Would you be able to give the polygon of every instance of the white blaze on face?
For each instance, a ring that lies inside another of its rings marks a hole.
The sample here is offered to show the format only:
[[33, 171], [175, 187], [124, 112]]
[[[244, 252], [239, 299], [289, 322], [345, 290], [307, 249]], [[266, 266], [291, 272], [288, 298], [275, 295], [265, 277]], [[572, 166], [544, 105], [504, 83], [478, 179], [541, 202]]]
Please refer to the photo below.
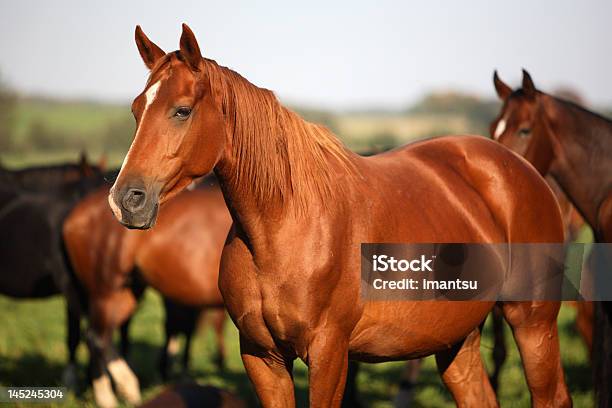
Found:
[[505, 119], [501, 119], [498, 123], [495, 130], [494, 135], [494, 139], [497, 140], [504, 132], [506, 128], [506, 121]]
[[[157, 81], [156, 83], [150, 86], [145, 93], [145, 107], [142, 115], [141, 122], [144, 120], [148, 109], [155, 99], [157, 93], [160, 86], [161, 81]], [[121, 210], [115, 203], [110, 194], [108, 200], [112, 211], [117, 219], [121, 219]], [[131, 146], [127, 154], [124, 159], [119, 173], [116, 180], [120, 179], [122, 173], [125, 166], [129, 159], [132, 148], [131, 150]], [[137, 129], [132, 146], [133, 146], [137, 139], [139, 134], [139, 129]]]

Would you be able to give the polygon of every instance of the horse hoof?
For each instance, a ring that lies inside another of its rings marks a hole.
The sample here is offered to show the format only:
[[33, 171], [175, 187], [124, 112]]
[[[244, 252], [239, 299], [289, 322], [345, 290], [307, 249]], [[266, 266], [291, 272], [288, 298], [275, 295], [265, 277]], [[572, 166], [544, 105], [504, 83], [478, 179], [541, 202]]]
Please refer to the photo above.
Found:
[[141, 403], [141, 397], [138, 379], [123, 359], [117, 359], [110, 362], [107, 367], [115, 383], [118, 392], [129, 404], [137, 405]]
[[97, 406], [101, 408], [116, 408], [118, 404], [115, 396], [113, 392], [111, 382], [107, 375], [104, 375], [100, 377], [93, 380], [92, 383], [94, 398]]

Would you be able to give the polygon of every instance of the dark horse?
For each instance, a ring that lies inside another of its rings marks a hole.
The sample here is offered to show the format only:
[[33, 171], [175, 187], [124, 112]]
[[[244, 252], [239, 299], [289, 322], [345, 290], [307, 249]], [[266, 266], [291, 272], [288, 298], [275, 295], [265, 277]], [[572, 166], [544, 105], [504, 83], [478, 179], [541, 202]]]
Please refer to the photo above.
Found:
[[36, 166], [12, 170], [0, 166], [0, 184], [5, 187], [12, 186], [30, 190], [41, 191], [52, 191], [60, 185], [80, 181], [84, 179], [93, 178], [99, 179], [105, 159], [101, 159], [99, 165], [91, 165], [88, 161], [87, 157], [85, 153], [81, 153], [78, 163], [68, 163], [53, 165]]
[[[194, 34], [184, 24], [179, 51], [166, 54], [137, 27], [136, 40], [139, 52], [151, 72], [143, 93], [136, 98], [132, 106], [137, 122], [136, 135], [108, 199], [118, 221], [131, 228], [150, 228], [156, 221], [159, 206], [184, 189], [193, 179], [214, 169], [234, 223], [222, 255], [219, 286], [229, 313], [239, 331], [243, 363], [262, 404], [267, 407], [295, 406], [292, 365], [297, 357], [309, 365], [309, 400], [312, 407], [339, 407], [344, 389], [348, 359], [372, 362], [409, 359], [435, 354], [441, 377], [459, 406], [497, 406], [497, 402], [480, 357], [480, 326], [495, 302], [401, 301], [365, 301], [361, 296], [360, 243], [373, 242], [563, 242], [563, 228], [557, 200], [539, 174], [514, 153], [483, 137], [442, 137], [405, 146], [386, 153], [366, 158], [347, 150], [327, 128], [307, 122], [280, 104], [272, 92], [255, 86], [236, 73], [202, 57]], [[514, 330], [534, 406], [569, 406], [571, 402], [560, 363], [557, 324], [559, 302], [503, 302], [503, 313]], [[501, 262], [491, 273], [515, 273], [516, 263]], [[537, 271], [543, 265], [529, 265]]]
[[[505, 103], [498, 117], [491, 125], [491, 133], [495, 139], [525, 157], [541, 174], [551, 176], [557, 183], [593, 230], [596, 242], [612, 242], [612, 121], [571, 102], [557, 98], [537, 90], [529, 74], [523, 70], [522, 88], [514, 91], [494, 74], [494, 84], [499, 96]], [[612, 403], [612, 302], [596, 302], [593, 354], [597, 398], [601, 407], [609, 407]]]
[[2, 264], [0, 271], [0, 294], [18, 298], [41, 298], [59, 294], [64, 294], [66, 300], [67, 312], [69, 364], [64, 374], [64, 381], [71, 386], [76, 386], [76, 349], [80, 341], [80, 322], [82, 307], [78, 285], [72, 277], [70, 268], [64, 255], [61, 229], [64, 218], [75, 203], [91, 189], [102, 182], [103, 176], [99, 167], [89, 165], [84, 155], [78, 164], [68, 164], [34, 167], [18, 170], [0, 169], [0, 257]]
[[187, 372], [189, 368], [191, 347], [191, 342], [193, 337], [197, 331], [202, 320], [207, 319], [211, 320], [212, 327], [215, 333], [218, 348], [218, 352], [214, 359], [214, 362], [218, 370], [223, 370], [225, 365], [225, 347], [223, 333], [226, 320], [226, 313], [223, 308], [217, 307], [211, 309], [210, 306], [195, 306], [178, 302], [166, 296], [163, 296], [165, 315], [165, 340], [160, 352], [159, 367], [161, 376], [163, 381], [167, 381], [171, 374], [171, 359], [179, 353], [178, 338], [179, 335], [184, 335], [185, 339], [185, 344], [181, 361], [183, 374]]
[[[214, 179], [207, 179], [196, 190], [184, 192], [168, 203], [157, 227], [151, 231], [129, 231], [118, 224], [109, 210], [107, 201], [109, 187], [105, 186], [88, 195], [75, 206], [64, 223], [63, 234], [67, 251], [75, 273], [87, 294], [90, 327], [87, 334], [92, 364], [92, 384], [96, 403], [102, 407], [113, 407], [118, 404], [111, 385], [113, 380], [119, 394], [132, 404], [140, 403], [139, 381], [126, 362], [116, 351], [112, 343], [112, 335], [116, 328], [128, 321], [136, 308], [138, 297], [133, 285], [134, 278], [154, 288], [172, 301], [169, 313], [175, 312], [176, 302], [184, 306], [178, 312], [185, 312], [185, 308], [206, 309], [223, 309], [223, 301], [217, 285], [222, 247], [231, 224], [231, 220], [218, 185]], [[183, 315], [180, 322], [169, 317], [166, 344], [176, 327], [195, 322], [196, 315]], [[226, 313], [222, 310], [215, 325], [220, 354], [224, 354], [221, 327]], [[162, 369], [168, 364], [162, 360]]]

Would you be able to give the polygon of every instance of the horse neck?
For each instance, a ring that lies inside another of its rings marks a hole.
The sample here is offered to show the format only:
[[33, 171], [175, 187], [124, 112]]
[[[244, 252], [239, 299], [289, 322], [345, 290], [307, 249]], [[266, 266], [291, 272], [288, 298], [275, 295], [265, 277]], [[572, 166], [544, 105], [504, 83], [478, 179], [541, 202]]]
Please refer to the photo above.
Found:
[[281, 220], [303, 216], [313, 211], [337, 205], [340, 200], [334, 199], [346, 189], [346, 183], [337, 182], [352, 176], [355, 171], [353, 154], [342, 146], [332, 133], [322, 126], [309, 123], [301, 119], [297, 114], [282, 106], [271, 91], [258, 88], [233, 72], [223, 68], [231, 78], [224, 78], [223, 111], [227, 121], [228, 145], [215, 170], [235, 222], [239, 223], [245, 231], [261, 228], [272, 219], [274, 224]]
[[550, 98], [546, 110], [553, 133], [555, 157], [550, 169], [550, 173], [556, 180], [575, 206], [594, 228], [597, 224], [597, 214], [600, 204], [605, 198], [612, 185], [612, 122], [600, 116], [567, 102], [556, 99]]

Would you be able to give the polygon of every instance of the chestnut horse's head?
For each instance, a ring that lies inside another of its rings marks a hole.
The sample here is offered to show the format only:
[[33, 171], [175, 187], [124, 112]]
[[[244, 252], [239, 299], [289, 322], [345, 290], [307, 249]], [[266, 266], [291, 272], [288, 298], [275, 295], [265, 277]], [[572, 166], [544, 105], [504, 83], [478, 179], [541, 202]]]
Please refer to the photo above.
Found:
[[144, 90], [133, 102], [132, 109], [137, 125], [133, 142], [125, 158], [118, 176], [109, 194], [109, 202], [115, 216], [124, 225], [130, 228], [147, 229], [154, 225], [159, 205], [183, 190], [194, 179], [211, 171], [219, 159], [226, 143], [226, 132], [220, 105], [215, 100], [200, 49], [194, 35], [187, 25], [183, 24], [183, 30], [180, 42], [180, 50], [168, 54], [148, 39], [138, 25], [134, 37], [140, 54], [151, 73]]
[[503, 106], [499, 115], [491, 124], [490, 131], [492, 137], [512, 150], [526, 158], [542, 175], [547, 173], [553, 159], [552, 140], [552, 132], [545, 114], [544, 106], [546, 102], [547, 95], [537, 90], [528, 72], [523, 70], [522, 88], [514, 91], [498, 77], [497, 72], [494, 73], [494, 84], [497, 94], [503, 102]]

